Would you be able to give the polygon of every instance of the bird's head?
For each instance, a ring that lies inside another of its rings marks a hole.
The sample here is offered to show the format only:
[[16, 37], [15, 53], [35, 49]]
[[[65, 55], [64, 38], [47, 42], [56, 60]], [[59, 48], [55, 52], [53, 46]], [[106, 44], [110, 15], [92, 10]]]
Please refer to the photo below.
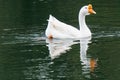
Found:
[[80, 11], [80, 13], [84, 14], [85, 15], [96, 14], [96, 13], [93, 9], [92, 5], [90, 4], [86, 6], [83, 6]]

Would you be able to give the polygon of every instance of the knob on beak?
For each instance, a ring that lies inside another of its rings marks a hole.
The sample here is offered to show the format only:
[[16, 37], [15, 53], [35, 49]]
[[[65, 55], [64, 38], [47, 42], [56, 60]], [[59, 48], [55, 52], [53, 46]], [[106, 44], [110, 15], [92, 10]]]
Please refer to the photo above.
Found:
[[91, 14], [96, 14], [96, 13], [93, 9], [91, 4], [89, 4], [88, 7], [88, 12]]

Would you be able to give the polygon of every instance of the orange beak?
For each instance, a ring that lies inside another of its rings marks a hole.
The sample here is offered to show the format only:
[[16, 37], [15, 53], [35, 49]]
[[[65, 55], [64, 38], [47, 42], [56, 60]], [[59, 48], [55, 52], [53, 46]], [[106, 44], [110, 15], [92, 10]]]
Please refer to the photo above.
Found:
[[88, 7], [88, 12], [91, 14], [96, 14], [96, 13], [93, 9], [91, 4], [89, 4]]

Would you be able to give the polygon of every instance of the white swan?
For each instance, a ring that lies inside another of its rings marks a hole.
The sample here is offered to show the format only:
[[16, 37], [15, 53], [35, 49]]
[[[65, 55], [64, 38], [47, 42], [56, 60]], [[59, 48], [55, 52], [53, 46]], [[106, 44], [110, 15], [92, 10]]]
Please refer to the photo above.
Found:
[[80, 30], [79, 30], [76, 28], [70, 25], [64, 23], [58, 20], [54, 17], [51, 15], [49, 17], [47, 29], [46, 29], [45, 33], [48, 38], [82, 38], [91, 36], [91, 32], [87, 26], [85, 20], [85, 16], [91, 14], [96, 14], [96, 12], [92, 9], [92, 5], [90, 4], [86, 6], [84, 6], [80, 9], [79, 16], [79, 22]]

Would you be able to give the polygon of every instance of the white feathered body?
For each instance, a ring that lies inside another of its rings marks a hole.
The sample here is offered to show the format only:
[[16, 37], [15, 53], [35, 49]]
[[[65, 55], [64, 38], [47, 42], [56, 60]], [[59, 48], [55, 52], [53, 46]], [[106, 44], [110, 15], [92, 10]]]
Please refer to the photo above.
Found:
[[96, 14], [96, 12], [92, 9], [92, 5], [90, 3], [88, 6], [84, 6], [80, 9], [79, 14], [79, 24], [80, 30], [70, 25], [64, 23], [58, 20], [54, 17], [51, 15], [49, 17], [47, 28], [45, 32], [46, 36], [49, 38], [81, 38], [90, 37], [92, 33], [91, 32], [87, 25], [86, 24], [85, 20], [85, 16], [91, 14]]
[[64, 23], [58, 20], [54, 17], [51, 15], [49, 16], [48, 25], [46, 31], [47, 32], [45, 32], [47, 37], [50, 35], [52, 35], [53, 38], [78, 38], [87, 37], [89, 36], [85, 34], [88, 33], [88, 31], [84, 30], [84, 32], [80, 31], [80, 30], [70, 25]]

